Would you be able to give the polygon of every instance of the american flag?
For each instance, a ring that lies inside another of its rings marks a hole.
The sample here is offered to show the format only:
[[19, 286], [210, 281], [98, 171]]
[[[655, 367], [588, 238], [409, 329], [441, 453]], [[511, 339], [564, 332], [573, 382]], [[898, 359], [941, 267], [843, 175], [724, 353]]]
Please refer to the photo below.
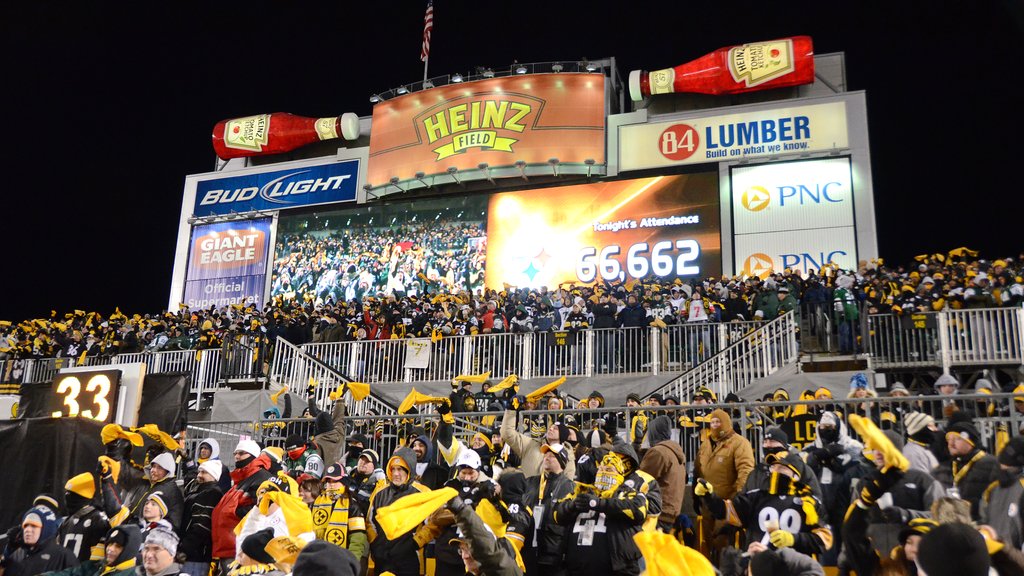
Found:
[[421, 52], [421, 61], [426, 62], [429, 55], [430, 47], [430, 39], [433, 26], [433, 5], [432, 1], [429, 1], [425, 12], [423, 36]]

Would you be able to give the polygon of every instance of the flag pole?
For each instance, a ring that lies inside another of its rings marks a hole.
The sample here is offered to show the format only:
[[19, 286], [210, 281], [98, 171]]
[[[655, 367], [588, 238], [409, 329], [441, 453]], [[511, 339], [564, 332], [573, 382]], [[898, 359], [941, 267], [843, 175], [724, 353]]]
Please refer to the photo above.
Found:
[[424, 65], [423, 82], [426, 83], [428, 76], [428, 74], [429, 54], [427, 54], [424, 59]]

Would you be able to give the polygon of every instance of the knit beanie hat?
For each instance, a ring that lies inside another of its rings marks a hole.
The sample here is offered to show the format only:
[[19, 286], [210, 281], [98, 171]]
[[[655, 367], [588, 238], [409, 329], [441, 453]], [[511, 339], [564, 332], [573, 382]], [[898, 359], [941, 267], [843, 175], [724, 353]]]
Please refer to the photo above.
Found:
[[223, 471], [223, 464], [218, 460], [208, 460], [199, 465], [199, 469], [207, 472], [215, 481], [219, 481]]
[[155, 545], [163, 548], [173, 557], [176, 555], [179, 542], [179, 538], [171, 528], [167, 527], [159, 526], [150, 530], [147, 535], [144, 544], [149, 545]]
[[931, 424], [934, 424], [934, 418], [927, 414], [920, 412], [911, 412], [904, 417], [904, 423], [908, 437], [916, 434]]
[[241, 544], [241, 549], [247, 556], [260, 563], [265, 564], [273, 563], [274, 559], [265, 549], [267, 545], [274, 537], [274, 530], [271, 528], [265, 528], [246, 537]]
[[754, 576], [788, 576], [789, 572], [788, 568], [782, 557], [776, 552], [772, 550], [768, 550], [753, 555], [750, 561], [750, 573]]
[[980, 434], [974, 424], [969, 420], [958, 420], [950, 424], [947, 429], [946, 436], [952, 435], [957, 435], [967, 441], [973, 446], [978, 446], [981, 442]]
[[984, 538], [975, 528], [966, 524], [956, 522], [941, 525], [929, 531], [919, 543], [917, 562], [929, 576], [988, 576], [991, 562]]
[[356, 576], [359, 572], [359, 563], [355, 557], [349, 550], [322, 540], [314, 540], [305, 546], [299, 554], [293, 567], [292, 576]]
[[160, 517], [161, 519], [166, 517], [168, 512], [168, 507], [165, 501], [161, 492], [154, 492], [148, 496], [147, 501], [152, 501], [156, 504], [160, 511]]
[[53, 510], [44, 506], [34, 506], [23, 515], [21, 526], [30, 525], [34, 525], [40, 527], [40, 534], [38, 543], [42, 543], [52, 538], [56, 535], [58, 527], [57, 519]]
[[252, 440], [241, 440], [238, 444], [233, 452], [243, 452], [249, 454], [254, 458], [260, 455], [261, 450], [258, 444]]
[[173, 456], [167, 452], [163, 452], [151, 460], [151, 464], [157, 464], [167, 472], [170, 477], [175, 476], [176, 470], [176, 465]]
[[360, 452], [359, 456], [367, 458], [370, 461], [374, 468], [377, 468], [379, 465], [380, 458], [378, 454], [375, 450], [371, 449], [365, 449]]

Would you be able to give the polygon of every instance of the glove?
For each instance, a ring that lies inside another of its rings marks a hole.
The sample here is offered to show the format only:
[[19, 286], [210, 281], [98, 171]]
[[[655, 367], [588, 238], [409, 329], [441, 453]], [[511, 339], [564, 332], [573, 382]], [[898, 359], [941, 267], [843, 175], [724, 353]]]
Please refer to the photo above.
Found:
[[460, 493], [463, 491], [463, 487], [460, 481], [456, 478], [453, 478], [446, 481], [443, 485], [443, 487], [449, 487], [454, 489]]
[[512, 398], [511, 403], [512, 409], [516, 411], [520, 411], [525, 405], [527, 401], [525, 396], [517, 395]]
[[488, 482], [481, 482], [474, 487], [471, 492], [474, 501], [479, 502], [485, 499], [491, 500], [495, 494], [495, 484]]
[[675, 520], [673, 525], [674, 529], [675, 529], [681, 532], [694, 529], [694, 525], [692, 520], [689, 515], [684, 513], [678, 515]]
[[452, 412], [450, 402], [440, 402], [437, 407], [437, 413], [443, 416]]
[[877, 500], [884, 494], [902, 477], [903, 473], [898, 468], [892, 467], [884, 474], [877, 470], [873, 470], [864, 480], [861, 485], [860, 496], [861, 501], [870, 506], [876, 504]]
[[902, 525], [907, 523], [909, 520], [909, 513], [906, 509], [896, 506], [892, 506], [883, 510], [882, 511], [882, 515], [886, 522], [892, 524], [898, 524]]
[[307, 397], [312, 396], [314, 395], [316, 386], [312, 384], [309, 384], [306, 389], [306, 393]]
[[591, 510], [590, 502], [592, 498], [592, 496], [582, 493], [577, 495], [573, 502], [573, 509], [578, 512], [585, 512]]
[[842, 445], [836, 443], [827, 445], [824, 449], [827, 453], [829, 457], [833, 459], [837, 458], [842, 455], [845, 451]]
[[714, 488], [712, 484], [707, 481], [703, 479], [698, 479], [696, 484], [694, 487], [694, 495], [698, 497], [702, 497], [714, 494]]
[[460, 496], [457, 495], [447, 502], [446, 506], [452, 513], [457, 514], [464, 508], [467, 506]]
[[771, 543], [776, 549], [790, 547], [794, 546], [795, 539], [793, 534], [787, 531], [779, 529], [777, 529], [771, 533], [769, 538]]

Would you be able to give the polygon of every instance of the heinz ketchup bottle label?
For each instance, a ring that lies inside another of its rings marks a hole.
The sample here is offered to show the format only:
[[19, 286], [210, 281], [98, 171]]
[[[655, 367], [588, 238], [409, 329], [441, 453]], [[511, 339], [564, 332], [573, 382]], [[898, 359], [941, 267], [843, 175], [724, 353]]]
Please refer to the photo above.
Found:
[[338, 138], [337, 123], [337, 118], [334, 117], [318, 118], [315, 123], [315, 128], [317, 135], [320, 140], [326, 140]]
[[650, 72], [649, 76], [650, 94], [664, 94], [674, 92], [675, 71], [672, 67], [660, 70]]
[[[773, 41], [753, 43], [731, 48], [727, 59], [731, 75], [736, 82], [744, 82], [747, 87], [757, 86], [794, 71], [793, 43], [790, 39]], [[652, 81], [652, 93], [654, 93]]]
[[229, 148], [259, 152], [268, 144], [269, 138], [270, 114], [261, 115], [238, 118], [227, 121], [224, 132], [224, 145]]

